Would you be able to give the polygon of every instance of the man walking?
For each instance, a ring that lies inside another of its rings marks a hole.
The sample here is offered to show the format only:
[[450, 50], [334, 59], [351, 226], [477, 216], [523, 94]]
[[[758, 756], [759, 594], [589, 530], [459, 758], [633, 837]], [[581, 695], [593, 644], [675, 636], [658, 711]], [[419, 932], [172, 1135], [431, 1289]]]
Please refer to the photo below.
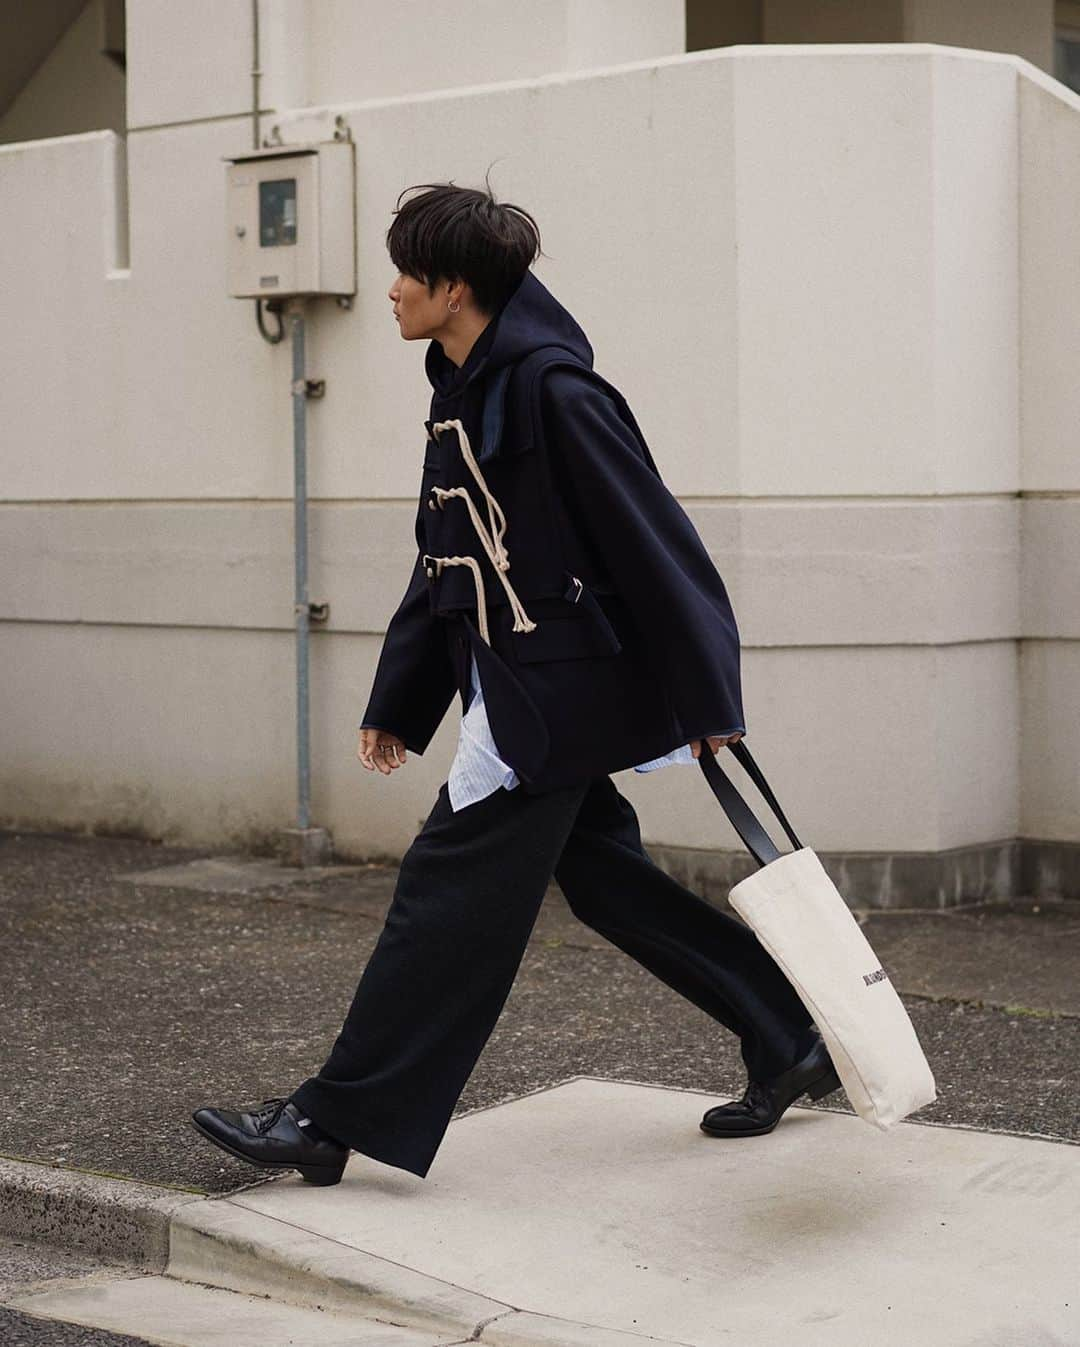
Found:
[[316, 1074], [257, 1109], [200, 1108], [192, 1121], [214, 1143], [251, 1163], [297, 1168], [310, 1183], [337, 1183], [351, 1149], [424, 1177], [432, 1163], [459, 1097], [505, 1003], [552, 876], [575, 915], [738, 1036], [749, 1082], [742, 1098], [707, 1110], [700, 1126], [712, 1136], [767, 1134], [800, 1094], [820, 1097], [840, 1084], [821, 1038], [798, 994], [750, 929], [682, 886], [655, 865], [642, 846], [636, 814], [608, 774], [628, 767], [645, 773], [688, 761], [744, 736], [738, 631], [725, 586], [685, 512], [665, 486], [624, 396], [593, 369], [593, 351], [580, 325], [530, 270], [540, 240], [533, 217], [478, 190], [436, 184], [398, 210], [386, 241], [398, 274], [388, 293], [404, 340], [429, 339], [424, 367], [432, 385], [415, 530], [418, 552], [406, 591], [389, 625], [360, 732], [358, 755], [365, 768], [388, 776], [426, 748], [457, 692], [463, 712], [457, 754], [429, 815], [402, 860], [386, 922], [328, 1058]]

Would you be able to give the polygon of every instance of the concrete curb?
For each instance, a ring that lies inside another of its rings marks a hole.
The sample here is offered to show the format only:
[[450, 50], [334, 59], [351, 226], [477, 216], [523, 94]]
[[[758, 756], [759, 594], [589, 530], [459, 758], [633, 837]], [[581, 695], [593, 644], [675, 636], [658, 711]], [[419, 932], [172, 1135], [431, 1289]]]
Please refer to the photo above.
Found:
[[476, 1341], [495, 1347], [645, 1347], [687, 1347], [673, 1340], [581, 1323], [526, 1311], [517, 1311], [486, 1327], [478, 1334]]
[[247, 1209], [224, 1198], [212, 1198], [180, 1208], [173, 1213], [167, 1275], [247, 1294], [266, 1295], [297, 1306], [356, 1314], [459, 1338], [471, 1337], [478, 1326], [514, 1308], [273, 1217]]
[[128, 1262], [152, 1270], [162, 1270], [169, 1256], [169, 1231], [173, 1215], [187, 1204], [206, 1199], [201, 1194], [0, 1156], [0, 1232], [20, 1238], [38, 1239]]
[[521, 1310], [514, 1306], [234, 1203], [227, 1197], [186, 1204], [172, 1213], [171, 1249], [166, 1276], [251, 1295], [268, 1296], [280, 1303], [360, 1317], [498, 1347], [640, 1347], [646, 1341], [656, 1347], [680, 1347], [675, 1342]]
[[[470, 1340], [493, 1347], [643, 1347], [680, 1347], [675, 1342], [527, 1311], [240, 1205], [227, 1196], [216, 1197], [0, 1156], [0, 1233], [77, 1248], [161, 1274], [180, 1285], [207, 1287], [263, 1298], [284, 1306], [317, 1309], [436, 1334], [448, 1341]], [[91, 1308], [79, 1322], [95, 1322]], [[23, 1306], [33, 1311], [38, 1295]]]

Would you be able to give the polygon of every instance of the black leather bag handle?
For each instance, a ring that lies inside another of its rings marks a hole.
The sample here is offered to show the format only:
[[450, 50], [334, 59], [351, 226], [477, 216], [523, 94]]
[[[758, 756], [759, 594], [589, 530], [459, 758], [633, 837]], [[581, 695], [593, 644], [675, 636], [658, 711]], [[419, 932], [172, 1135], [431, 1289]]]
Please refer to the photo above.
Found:
[[[716, 755], [706, 739], [702, 737], [700, 754], [698, 761], [709, 785], [744, 844], [761, 867], [778, 858], [781, 854], [751, 809], [718, 763]], [[771, 788], [746, 745], [745, 738], [726, 745], [745, 769], [779, 821], [795, 849], [800, 849], [802, 845], [782, 811]]]

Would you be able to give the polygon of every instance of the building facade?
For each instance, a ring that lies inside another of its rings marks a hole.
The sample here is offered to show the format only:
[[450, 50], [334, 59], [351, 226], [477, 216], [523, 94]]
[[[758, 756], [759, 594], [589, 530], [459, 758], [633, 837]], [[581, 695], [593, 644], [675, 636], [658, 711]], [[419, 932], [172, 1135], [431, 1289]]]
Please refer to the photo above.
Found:
[[[357, 294], [351, 310], [319, 300], [308, 311], [308, 366], [327, 392], [309, 411], [311, 596], [330, 608], [312, 643], [313, 813], [343, 856], [400, 856], [425, 815], [457, 742], [453, 708], [425, 756], [387, 778], [360, 769], [354, 736], [386, 626], [408, 579], [427, 390], [420, 344], [400, 341], [386, 291], [394, 275], [383, 243], [398, 193], [414, 182], [483, 183], [538, 217], [545, 253], [536, 270], [590, 333], [598, 369], [626, 393], [667, 482], [687, 507], [727, 582], [742, 631], [748, 741], [802, 838], [825, 856], [845, 893], [865, 903], [952, 902], [989, 893], [1080, 893], [1080, 386], [1073, 369], [1080, 329], [1080, 268], [1071, 227], [1080, 206], [1080, 96], [1075, 91], [1076, 4], [688, 4], [651, 0], [536, 0], [523, 4], [273, 0], [221, 3], [41, 3], [0, 73], [0, 190], [5, 208], [2, 565], [5, 674], [0, 814], [5, 826], [121, 831], [228, 847], [269, 845], [293, 820], [295, 777], [290, 349], [260, 339], [251, 303], [227, 295], [223, 159], [260, 145], [351, 137], [356, 147]], [[618, 774], [657, 860], [718, 894], [747, 858], [694, 765], [655, 775]]]

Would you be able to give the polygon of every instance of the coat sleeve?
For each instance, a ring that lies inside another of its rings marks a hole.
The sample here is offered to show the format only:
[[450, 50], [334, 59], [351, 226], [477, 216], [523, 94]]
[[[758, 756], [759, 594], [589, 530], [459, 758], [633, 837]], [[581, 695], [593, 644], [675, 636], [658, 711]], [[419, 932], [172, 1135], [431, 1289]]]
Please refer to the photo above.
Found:
[[663, 482], [649, 452], [606, 391], [574, 369], [555, 368], [545, 376], [539, 397], [554, 489], [639, 626], [665, 676], [678, 720], [689, 739], [746, 732], [741, 690], [740, 636], [725, 584], [686, 512]]
[[422, 756], [445, 714], [457, 689], [456, 677], [449, 652], [443, 620], [431, 614], [427, 577], [418, 551], [406, 592], [388, 625], [367, 707], [359, 728], [378, 727], [399, 736], [408, 750]]

